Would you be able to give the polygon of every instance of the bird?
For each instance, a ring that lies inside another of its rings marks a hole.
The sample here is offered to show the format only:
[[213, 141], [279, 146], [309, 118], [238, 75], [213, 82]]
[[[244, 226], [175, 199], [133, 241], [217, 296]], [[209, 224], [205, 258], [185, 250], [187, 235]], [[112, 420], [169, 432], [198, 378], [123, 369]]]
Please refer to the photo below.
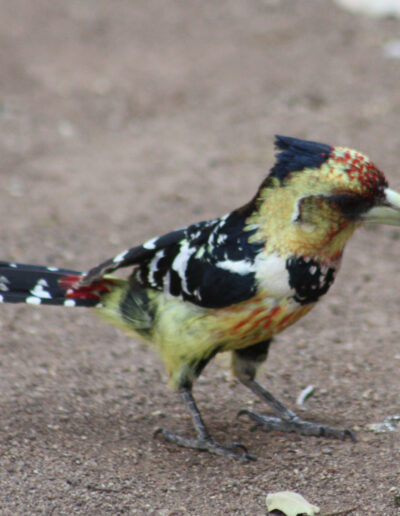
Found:
[[[345, 245], [356, 229], [366, 223], [400, 225], [400, 194], [390, 188], [384, 175], [367, 156], [353, 149], [279, 135], [275, 135], [276, 161], [251, 200], [223, 216], [199, 222], [154, 238], [128, 249], [84, 272], [48, 266], [0, 261], [0, 302], [85, 307], [90, 307], [107, 321], [146, 342], [157, 352], [164, 365], [171, 386], [180, 396], [191, 417], [196, 435], [189, 438], [165, 428], [159, 428], [155, 433], [180, 446], [243, 461], [257, 459], [243, 444], [236, 442], [220, 443], [214, 440], [205, 423], [193, 395], [193, 385], [211, 359], [220, 352], [231, 351], [231, 370], [234, 376], [273, 411], [273, 416], [245, 409], [239, 412], [265, 431], [295, 432], [301, 435], [355, 440], [353, 431], [304, 420], [278, 400], [255, 379], [257, 371], [266, 358], [274, 337], [307, 314], [329, 290], [339, 270]], [[130, 268], [125, 278], [113, 273], [124, 268]]]

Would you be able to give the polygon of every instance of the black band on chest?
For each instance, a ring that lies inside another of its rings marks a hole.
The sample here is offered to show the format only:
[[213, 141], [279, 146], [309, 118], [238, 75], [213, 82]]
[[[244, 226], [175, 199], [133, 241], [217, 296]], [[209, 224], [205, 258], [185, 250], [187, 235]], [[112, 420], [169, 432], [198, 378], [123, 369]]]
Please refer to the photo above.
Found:
[[286, 268], [289, 274], [289, 286], [295, 290], [294, 299], [298, 302], [303, 305], [316, 302], [320, 297], [326, 293], [334, 281], [336, 269], [332, 267], [324, 266], [310, 258], [292, 257], [286, 260]]

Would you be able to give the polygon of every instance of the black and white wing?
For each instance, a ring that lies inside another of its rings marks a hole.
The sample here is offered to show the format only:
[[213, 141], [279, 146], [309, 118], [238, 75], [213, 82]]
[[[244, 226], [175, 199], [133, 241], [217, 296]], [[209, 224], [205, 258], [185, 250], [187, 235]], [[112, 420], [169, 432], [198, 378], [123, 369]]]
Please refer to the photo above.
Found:
[[249, 238], [255, 231], [246, 229], [245, 214], [241, 210], [237, 210], [223, 217], [197, 223], [148, 241], [141, 245], [128, 250], [102, 264], [88, 272], [84, 279], [85, 284], [90, 283], [100, 277], [121, 267], [136, 266], [134, 277], [143, 286], [166, 292], [172, 296], [178, 297], [207, 308], [217, 308], [231, 305], [248, 299], [255, 295], [257, 288], [255, 277], [255, 258], [264, 245], [249, 242]]

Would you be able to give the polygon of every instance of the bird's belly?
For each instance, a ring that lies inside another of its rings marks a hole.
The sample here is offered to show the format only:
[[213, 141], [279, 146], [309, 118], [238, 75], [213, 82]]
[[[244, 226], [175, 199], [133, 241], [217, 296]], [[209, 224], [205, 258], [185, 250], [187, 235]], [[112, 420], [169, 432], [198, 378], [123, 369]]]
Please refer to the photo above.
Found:
[[201, 308], [188, 302], [184, 303], [178, 299], [165, 298], [160, 295], [158, 309], [155, 318], [155, 322], [149, 339], [155, 346], [163, 360], [172, 385], [179, 386], [182, 377], [204, 360], [219, 352], [244, 348], [270, 338], [295, 322], [312, 308], [313, 304], [301, 305], [289, 297], [275, 299], [267, 296], [259, 295], [248, 300], [224, 308], [208, 309]]

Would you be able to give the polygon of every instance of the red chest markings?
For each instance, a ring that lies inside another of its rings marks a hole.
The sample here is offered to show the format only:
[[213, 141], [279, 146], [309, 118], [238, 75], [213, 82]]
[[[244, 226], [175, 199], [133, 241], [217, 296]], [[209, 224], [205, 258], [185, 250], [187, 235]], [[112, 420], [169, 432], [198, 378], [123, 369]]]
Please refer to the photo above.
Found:
[[299, 305], [295, 306], [287, 299], [275, 306], [269, 307], [263, 303], [263, 299], [258, 297], [241, 304], [241, 306], [235, 305], [226, 310], [222, 319], [225, 332], [236, 340], [243, 339], [246, 341], [259, 340], [264, 338], [268, 338], [284, 329], [294, 323], [311, 309], [313, 304], [301, 306]]
[[241, 328], [246, 325], [249, 325], [249, 329], [253, 330], [260, 328], [269, 329], [274, 319], [282, 310], [278, 305], [265, 315], [261, 317], [258, 317], [260, 314], [265, 313], [265, 308], [261, 307], [255, 309], [245, 318], [241, 321], [236, 324], [232, 329], [232, 333], [236, 333]]

